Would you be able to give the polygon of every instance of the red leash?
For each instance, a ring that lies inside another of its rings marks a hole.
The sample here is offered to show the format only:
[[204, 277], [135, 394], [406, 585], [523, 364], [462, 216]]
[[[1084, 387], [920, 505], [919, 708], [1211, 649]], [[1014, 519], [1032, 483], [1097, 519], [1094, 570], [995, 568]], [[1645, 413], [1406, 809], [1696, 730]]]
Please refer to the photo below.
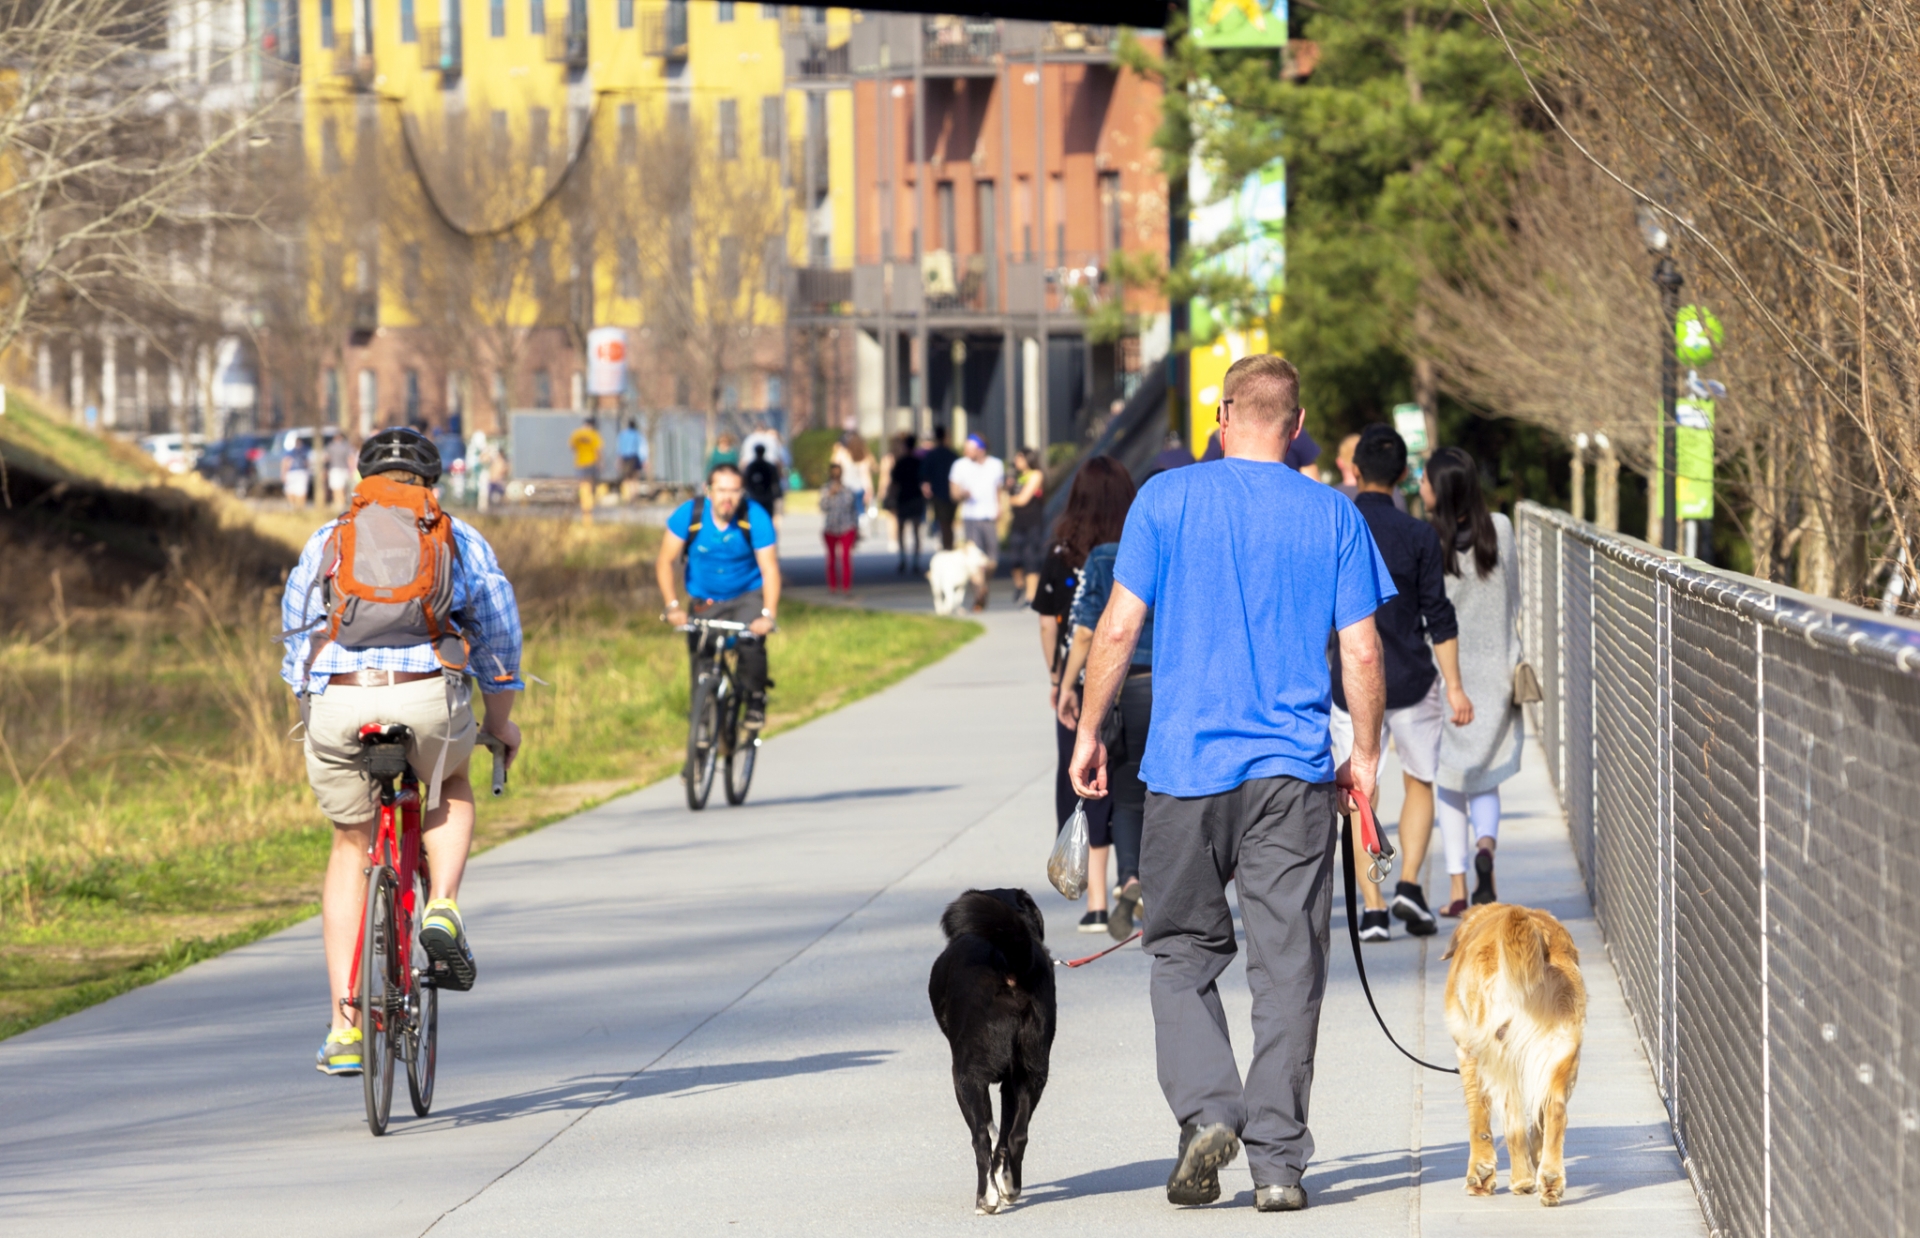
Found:
[[1143, 930], [1136, 930], [1131, 936], [1113, 946], [1096, 953], [1075, 960], [1052, 960], [1058, 965], [1070, 968], [1078, 968], [1108, 955], [1131, 943], [1142, 936]]

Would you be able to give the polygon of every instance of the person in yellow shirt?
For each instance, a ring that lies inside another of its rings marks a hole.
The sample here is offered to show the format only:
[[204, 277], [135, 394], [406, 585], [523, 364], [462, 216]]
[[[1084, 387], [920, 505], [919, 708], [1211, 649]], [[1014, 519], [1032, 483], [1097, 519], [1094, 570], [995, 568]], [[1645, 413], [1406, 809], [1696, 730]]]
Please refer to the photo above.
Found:
[[599, 479], [599, 462], [604, 440], [589, 415], [569, 437], [568, 442], [573, 452], [579, 484], [579, 499], [583, 520], [591, 521], [595, 498], [596, 483]]

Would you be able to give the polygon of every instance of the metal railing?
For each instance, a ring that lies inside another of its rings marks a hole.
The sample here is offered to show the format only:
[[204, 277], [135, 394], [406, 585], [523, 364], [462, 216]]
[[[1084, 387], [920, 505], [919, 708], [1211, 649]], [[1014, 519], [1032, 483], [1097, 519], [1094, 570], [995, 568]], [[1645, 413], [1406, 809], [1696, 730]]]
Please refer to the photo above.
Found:
[[792, 281], [792, 300], [796, 307], [819, 311], [833, 311], [853, 299], [853, 275], [852, 270], [807, 266], [789, 268]]
[[989, 66], [1000, 49], [999, 24], [991, 20], [965, 19], [958, 17], [933, 17], [923, 23], [923, 56], [925, 64], [931, 66]]
[[1544, 701], [1530, 708], [1596, 914], [1670, 1117], [1677, 1145], [1714, 1231], [1727, 1237], [1909, 1232], [1919, 1225], [1920, 1141], [1920, 990], [1906, 966], [1920, 955], [1920, 829], [1908, 814], [1920, 803], [1920, 626], [1689, 561], [1526, 502], [1518, 510], [1525, 654], [1540, 673]]

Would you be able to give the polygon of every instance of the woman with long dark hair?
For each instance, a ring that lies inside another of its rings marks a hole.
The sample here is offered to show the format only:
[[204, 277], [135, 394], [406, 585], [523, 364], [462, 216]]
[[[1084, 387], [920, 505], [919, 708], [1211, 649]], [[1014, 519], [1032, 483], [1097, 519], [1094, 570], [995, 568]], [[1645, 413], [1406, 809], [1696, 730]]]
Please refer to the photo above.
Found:
[[[1052, 685], [1050, 704], [1055, 712], [1058, 761], [1056, 784], [1057, 826], [1065, 824], [1077, 800], [1067, 773], [1075, 740], [1074, 722], [1065, 721], [1067, 701], [1074, 704], [1070, 715], [1077, 720], [1079, 669], [1069, 673], [1070, 664], [1085, 667], [1087, 638], [1076, 637], [1076, 610], [1084, 617], [1085, 604], [1076, 608], [1075, 599], [1082, 595], [1090, 559], [1097, 549], [1105, 550], [1105, 578], [1111, 588], [1112, 552], [1118, 542], [1136, 491], [1127, 469], [1111, 457], [1097, 456], [1084, 462], [1076, 472], [1065, 510], [1057, 522], [1032, 605], [1040, 617], [1041, 639]], [[1091, 846], [1088, 909], [1079, 926], [1085, 932], [1106, 932], [1109, 920], [1105, 870], [1117, 795], [1086, 802]], [[1138, 833], [1133, 836], [1132, 860], [1137, 867]]]
[[[920, 463], [911, 433], [902, 433], [895, 439], [885, 504], [894, 519], [899, 556], [897, 574], [903, 575], [920, 572], [921, 526], [925, 522], [926, 502], [922, 488]], [[912, 541], [911, 556], [908, 549], [909, 533]]]
[[1494, 861], [1500, 815], [1499, 785], [1519, 771], [1524, 735], [1523, 713], [1513, 701], [1513, 679], [1522, 655], [1518, 636], [1519, 578], [1512, 528], [1507, 516], [1487, 511], [1475, 462], [1464, 450], [1448, 447], [1435, 452], [1420, 483], [1421, 496], [1441, 542], [1446, 592], [1459, 622], [1459, 661], [1462, 685], [1473, 706], [1473, 721], [1464, 727], [1448, 726], [1443, 731], [1436, 783], [1437, 812], [1453, 891], [1443, 915], [1461, 916], [1469, 906], [1465, 878], [1471, 834], [1475, 880], [1471, 904], [1495, 902]]

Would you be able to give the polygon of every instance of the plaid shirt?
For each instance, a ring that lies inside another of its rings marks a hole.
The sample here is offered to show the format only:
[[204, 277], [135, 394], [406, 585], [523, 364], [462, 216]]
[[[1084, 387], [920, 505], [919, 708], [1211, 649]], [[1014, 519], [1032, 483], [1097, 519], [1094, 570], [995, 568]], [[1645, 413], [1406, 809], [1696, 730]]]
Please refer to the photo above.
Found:
[[[513, 587], [501, 571], [492, 548], [478, 531], [456, 517], [451, 521], [459, 556], [453, 587], [453, 611], [463, 619], [462, 628], [473, 649], [468, 671], [478, 679], [483, 693], [525, 690], [520, 675], [522, 632]], [[282, 624], [286, 648], [281, 677], [296, 690], [312, 641], [320, 638], [318, 632], [302, 630], [325, 612], [325, 588], [315, 588], [336, 522], [330, 522], [312, 535], [287, 581], [282, 606]], [[432, 645], [425, 642], [414, 646], [356, 649], [328, 642], [313, 665], [308, 692], [324, 694], [330, 675], [366, 669], [415, 672], [442, 670]]]

